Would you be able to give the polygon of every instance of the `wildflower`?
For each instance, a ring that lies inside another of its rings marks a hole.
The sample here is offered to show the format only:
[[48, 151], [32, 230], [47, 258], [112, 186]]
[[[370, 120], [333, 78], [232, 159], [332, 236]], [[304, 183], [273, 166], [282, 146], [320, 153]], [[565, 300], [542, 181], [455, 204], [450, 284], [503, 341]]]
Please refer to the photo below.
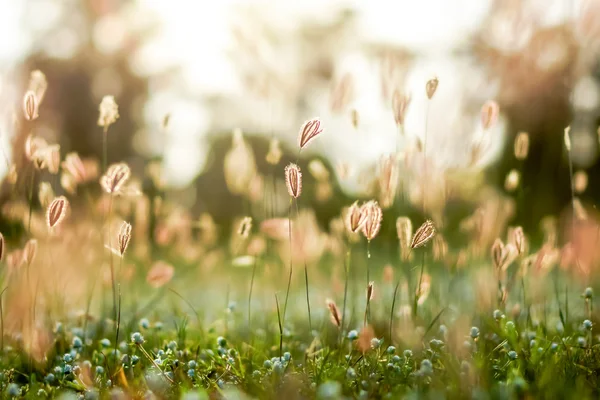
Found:
[[25, 95], [23, 101], [23, 109], [25, 118], [30, 121], [37, 119], [39, 115], [38, 113], [39, 103], [35, 93], [31, 90], [28, 90]]
[[152, 267], [148, 273], [146, 279], [149, 284], [154, 288], [158, 288], [164, 285], [169, 282], [172, 278], [174, 274], [174, 267], [168, 264], [163, 261], [157, 261]]
[[327, 298], [326, 303], [329, 309], [332, 323], [338, 327], [339, 329], [341, 326], [341, 318], [339, 310], [337, 306], [333, 300]]
[[584, 294], [585, 299], [589, 299], [593, 298], [593, 289], [591, 287], [587, 287], [585, 290], [583, 296]]
[[145, 341], [143, 336], [138, 332], [136, 332], [132, 334], [131, 339], [134, 344], [143, 344]]
[[118, 193], [122, 188], [129, 178], [131, 173], [130, 169], [128, 165], [124, 163], [118, 163], [110, 166], [105, 174], [101, 178], [100, 183], [102, 187], [107, 193], [112, 194]]
[[272, 138], [269, 144], [269, 148], [268, 152], [266, 156], [266, 161], [271, 165], [277, 165], [279, 162], [282, 156], [282, 152], [280, 147], [279, 140]]
[[379, 231], [381, 227], [382, 217], [382, 211], [377, 202], [375, 201], [371, 201], [361, 206], [364, 207], [366, 211], [366, 219], [362, 229], [362, 232], [369, 242], [375, 238]]
[[485, 103], [482, 107], [481, 112], [481, 122], [484, 129], [486, 130], [493, 126], [496, 122], [498, 118], [499, 112], [499, 106], [495, 101], [491, 100]]
[[439, 81], [437, 77], [433, 77], [433, 78], [429, 80], [426, 84], [426, 93], [429, 100], [431, 100], [435, 93], [437, 89], [439, 82]]
[[423, 246], [431, 239], [432, 239], [436, 232], [435, 228], [431, 220], [427, 220], [418, 228], [413, 237], [411, 243], [410, 248], [413, 249]]
[[321, 123], [318, 118], [314, 118], [314, 119], [306, 121], [303, 125], [300, 131], [299, 138], [299, 146], [301, 150], [308, 145], [314, 138], [323, 132], [321, 128]]
[[119, 251], [121, 257], [123, 256], [127, 248], [131, 238], [132, 225], [127, 222], [123, 222], [123, 224], [122, 224], [118, 235], [118, 239]]
[[516, 137], [514, 143], [514, 154], [516, 159], [521, 161], [526, 159], [528, 155], [529, 145], [529, 134], [526, 132], [520, 132]]
[[395, 90], [392, 96], [392, 110], [394, 115], [395, 121], [397, 125], [403, 125], [405, 120], [407, 110], [409, 105], [411, 101], [411, 96], [401, 94], [398, 90]]
[[52, 201], [48, 207], [46, 217], [47, 224], [50, 229], [52, 229], [59, 225], [65, 217], [66, 215], [69, 204], [68, 200], [64, 196], [60, 196]]
[[478, 327], [472, 327], [470, 331], [470, 334], [471, 338], [476, 339], [479, 337], [480, 332]]
[[356, 330], [353, 330], [349, 331], [347, 336], [349, 340], [353, 341], [357, 339], [358, 337], [359, 336], [357, 331]]
[[302, 174], [300, 168], [295, 164], [291, 163], [285, 167], [285, 179], [288, 192], [290, 196], [297, 199], [300, 195], [302, 190]]
[[348, 367], [347, 372], [346, 370], [346, 375], [347, 379], [351, 380], [356, 378], [356, 373], [355, 371], [352, 367]]
[[114, 96], [104, 96], [99, 106], [99, 112], [98, 125], [102, 127], [107, 130], [110, 125], [116, 122], [119, 117], [118, 109], [118, 105], [115, 101]]
[[391, 355], [395, 353], [396, 349], [394, 346], [388, 346], [387, 351], [386, 349], [386, 353]]
[[592, 325], [593, 325], [591, 321], [587, 319], [583, 321], [583, 325], [584, 329], [588, 330], [592, 330]]
[[38, 245], [38, 241], [35, 239], [29, 239], [25, 245], [23, 251], [23, 263], [28, 264], [26, 265], [31, 265], [33, 262], [37, 253]]

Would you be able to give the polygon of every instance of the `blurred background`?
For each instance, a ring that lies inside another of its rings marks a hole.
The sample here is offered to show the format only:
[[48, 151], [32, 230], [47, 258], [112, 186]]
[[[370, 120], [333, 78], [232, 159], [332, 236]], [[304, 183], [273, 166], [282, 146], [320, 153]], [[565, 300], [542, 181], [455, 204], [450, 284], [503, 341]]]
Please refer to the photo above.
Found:
[[[284, 215], [288, 202], [283, 181], [283, 165], [296, 159], [298, 131], [304, 120], [319, 116], [325, 132], [302, 153], [299, 165], [306, 171], [310, 160], [319, 159], [331, 177], [332, 186], [318, 186], [318, 179], [307, 179], [301, 207], [314, 206], [319, 223], [326, 226], [345, 204], [375, 195], [369, 177], [376, 176], [382, 157], [396, 152], [406, 154], [427, 136], [427, 161], [444, 181], [433, 181], [427, 190], [456, 194], [428, 210], [443, 215], [478, 201], [490, 191], [519, 201], [511, 221], [532, 229], [545, 215], [561, 213], [570, 203], [569, 167], [562, 131], [570, 124], [574, 172], [585, 171], [589, 184], [579, 196], [585, 204], [598, 198], [598, 132], [600, 104], [600, 1], [593, 0], [457, 0], [385, 1], [316, 0], [294, 1], [222, 0], [218, 1], [156, 0], [0, 0], [0, 136], [6, 162], [0, 164], [4, 176], [13, 162], [19, 168], [24, 140], [31, 132], [61, 146], [61, 155], [76, 151], [83, 157], [102, 158], [102, 128], [97, 125], [98, 105], [105, 94], [115, 96], [121, 118], [108, 130], [109, 162], [127, 161], [137, 176], [151, 176], [140, 183], [146, 193], [162, 193], [195, 216], [208, 211], [218, 223], [251, 212]], [[255, 205], [250, 191], [243, 197], [228, 190], [223, 164], [235, 129], [240, 129], [251, 149], [252, 166], [261, 178], [252, 182], [255, 191], [274, 190], [269, 205]], [[44, 72], [48, 86], [35, 125], [22, 122], [22, 99], [35, 69]], [[394, 90], [411, 97], [401, 136], [391, 106]], [[482, 133], [480, 107], [490, 99], [500, 105], [500, 119], [491, 129]], [[409, 183], [401, 187], [406, 199], [394, 209], [399, 213], [421, 213], [419, 195]], [[529, 133], [529, 156], [524, 161], [515, 160], [513, 143], [519, 131]], [[275, 168], [265, 161], [272, 139], [279, 139], [284, 158]], [[506, 190], [505, 179], [512, 168], [521, 171], [520, 191]], [[433, 100], [427, 100], [425, 84], [435, 76], [440, 82]], [[484, 151], [476, 163], [471, 162], [472, 143], [485, 140]], [[407, 162], [399, 175], [419, 179], [419, 167]]]

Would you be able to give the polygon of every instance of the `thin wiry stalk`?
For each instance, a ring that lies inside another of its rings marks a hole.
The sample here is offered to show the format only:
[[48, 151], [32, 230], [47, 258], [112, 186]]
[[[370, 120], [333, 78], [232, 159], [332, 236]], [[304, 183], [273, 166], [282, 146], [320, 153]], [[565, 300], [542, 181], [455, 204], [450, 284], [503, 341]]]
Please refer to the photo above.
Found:
[[[111, 279], [111, 283], [113, 298], [113, 319], [116, 320], [117, 310], [117, 301], [116, 288], [114, 268], [112, 251], [109, 251], [110, 269]], [[112, 209], [113, 203], [113, 197], [111, 193], [110, 197], [108, 213], [108, 245], [109, 249], [112, 249], [111, 230]]]
[[285, 321], [286, 314], [289, 295], [291, 283], [293, 268], [293, 262], [292, 239], [291, 215], [292, 207], [292, 199], [290, 199], [290, 203], [288, 213], [288, 231], [289, 235], [290, 253], [290, 257], [289, 274], [287, 287], [285, 301], [283, 311], [283, 320]]
[[[366, 268], [367, 284], [365, 288], [368, 288], [370, 281], [370, 260], [371, 256], [370, 249], [370, 240], [368, 240], [367, 247], [367, 263]], [[370, 303], [370, 297], [368, 293], [367, 292], [364, 320], [364, 326], [368, 325], [367, 324], [369, 311]]]
[[103, 129], [103, 158], [102, 171], [106, 171], [107, 169], [107, 155], [108, 151], [107, 138], [108, 127], [106, 124]]
[[31, 232], [31, 222], [32, 218], [33, 200], [33, 189], [35, 178], [35, 168], [32, 164], [32, 171], [30, 180], [29, 191], [29, 204], [28, 225], [28, 233], [30, 236]]
[[251, 318], [251, 314], [252, 296], [254, 282], [256, 270], [258, 261], [256, 257], [253, 266], [251, 279], [249, 292], [248, 307], [248, 323], [250, 327]]
[[418, 303], [421, 292], [422, 279], [423, 277], [425, 261], [425, 252], [423, 252], [422, 255], [422, 260], [418, 285], [417, 289], [414, 296], [413, 309], [413, 319], [417, 318], [418, 312]]
[[570, 148], [567, 149], [569, 168], [570, 189], [571, 193], [572, 213], [573, 211], [572, 220], [572, 230], [571, 234], [574, 235], [575, 231], [576, 218], [575, 197], [575, 192], [573, 175], [573, 164], [571, 152]]
[[347, 295], [348, 288], [349, 274], [351, 258], [351, 244], [349, 241], [348, 246], [347, 257], [344, 270], [345, 270], [344, 296], [343, 301], [342, 315], [340, 331], [340, 347], [343, 343], [344, 337], [345, 317], [346, 313]]
[[[308, 315], [309, 328], [312, 333], [312, 323], [310, 303], [309, 292], [309, 286], [308, 275], [307, 264], [305, 258], [304, 253], [303, 251], [304, 270], [305, 278], [306, 296]], [[296, 199], [295, 203], [296, 209], [296, 218], [298, 221], [299, 215], [298, 202]], [[301, 244], [302, 249], [304, 245], [302, 241]]]
[[[116, 285], [118, 285], [118, 307], [116, 323], [115, 346], [115, 350], [114, 348], [115, 354], [115, 367], [117, 363], [116, 357], [117, 353], [119, 336], [121, 319], [121, 304], [122, 300], [121, 291], [121, 286], [120, 282]], [[120, 257], [119, 266], [119, 276], [121, 270], [123, 255]]]
[[279, 345], [279, 350], [280, 360], [282, 359], [283, 351], [282, 352], [283, 346], [283, 333], [282, 320], [280, 312], [279, 302], [278, 299], [277, 294], [275, 294], [275, 298], [277, 311], [278, 320], [278, 324], [280, 336]]
[[389, 335], [390, 339], [390, 343], [393, 344], [393, 322], [395, 305], [398, 291], [400, 283], [400, 280], [398, 280], [393, 293], [393, 297], [391, 309], [390, 314]]
[[0, 293], [0, 326], [1, 324], [0, 331], [1, 336], [0, 339], [0, 348], [3, 352], [4, 350], [4, 327], [3, 308], [3, 304], [2, 299], [3, 295], [8, 288], [8, 286], [6, 286]]
[[172, 384], [174, 384], [174, 381], [159, 367], [155, 361], [147, 352], [141, 344], [137, 344], [138, 347], [142, 353], [153, 365], [160, 373], [160, 374]]
[[426, 212], [426, 194], [425, 185], [427, 181], [427, 144], [428, 128], [428, 124], [429, 108], [431, 100], [427, 100], [426, 106], [425, 119], [425, 130], [424, 134], [423, 153], [423, 163], [424, 163], [423, 167], [424, 177], [422, 185], [423, 189], [422, 191], [423, 201], [423, 212]]

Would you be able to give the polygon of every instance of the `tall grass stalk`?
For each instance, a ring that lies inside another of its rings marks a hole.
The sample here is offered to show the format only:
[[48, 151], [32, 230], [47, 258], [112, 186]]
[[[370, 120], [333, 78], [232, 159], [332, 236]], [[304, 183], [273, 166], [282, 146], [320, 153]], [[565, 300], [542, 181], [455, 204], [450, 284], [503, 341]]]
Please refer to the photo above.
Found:
[[291, 214], [293, 202], [293, 198], [290, 198], [290, 203], [288, 211], [288, 223], [289, 245], [290, 256], [289, 273], [285, 299], [282, 316], [282, 320], [285, 321], [290, 289], [293, 270], [293, 259], [292, 236], [292, 227]]
[[345, 276], [344, 287], [344, 295], [343, 300], [342, 315], [340, 331], [340, 347], [343, 343], [344, 339], [344, 333], [346, 312], [347, 302], [347, 297], [349, 278], [351, 258], [352, 246], [349, 240], [347, 244], [347, 248], [346, 261], [344, 267]]
[[423, 251], [422, 255], [422, 259], [420, 272], [418, 284], [417, 289], [415, 292], [413, 304], [413, 320], [414, 318], [415, 320], [418, 315], [418, 304], [421, 294], [421, 289], [425, 263], [425, 252]]
[[368, 288], [370, 283], [370, 261], [371, 257], [370, 246], [371, 241], [369, 239], [367, 242], [367, 257], [366, 272], [367, 282], [366, 289], [367, 287], [366, 302], [364, 318], [364, 326], [366, 326], [368, 321], [370, 304], [370, 297], [368, 292]]

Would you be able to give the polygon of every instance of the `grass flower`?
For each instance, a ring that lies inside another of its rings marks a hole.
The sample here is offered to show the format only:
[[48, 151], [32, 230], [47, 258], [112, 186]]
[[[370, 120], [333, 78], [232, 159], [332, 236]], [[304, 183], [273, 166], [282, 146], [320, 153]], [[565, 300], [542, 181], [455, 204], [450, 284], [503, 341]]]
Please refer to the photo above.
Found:
[[38, 99], [36, 95], [32, 90], [28, 90], [25, 94], [23, 101], [23, 109], [24, 115], [26, 120], [31, 121], [36, 120], [39, 116], [38, 112], [39, 104]]
[[321, 122], [318, 118], [314, 118], [305, 122], [302, 126], [299, 135], [299, 145], [300, 149], [304, 149], [310, 142], [323, 132], [323, 130], [321, 127]]
[[410, 246], [411, 249], [415, 249], [423, 246], [429, 242], [432, 239], [436, 232], [434, 224], [431, 220], [427, 220], [418, 228], [413, 237]]
[[46, 221], [49, 228], [52, 229], [60, 225], [66, 216], [69, 205], [68, 200], [63, 196], [54, 199], [50, 204], [47, 209], [46, 216]]
[[285, 178], [288, 194], [296, 200], [300, 195], [302, 190], [302, 174], [300, 168], [295, 164], [291, 163], [285, 167]]
[[131, 172], [129, 166], [124, 163], [118, 163], [110, 166], [105, 174], [101, 177], [100, 182], [101, 186], [107, 193], [112, 194], [116, 194], [120, 192], [124, 185], [128, 180], [130, 176]]

